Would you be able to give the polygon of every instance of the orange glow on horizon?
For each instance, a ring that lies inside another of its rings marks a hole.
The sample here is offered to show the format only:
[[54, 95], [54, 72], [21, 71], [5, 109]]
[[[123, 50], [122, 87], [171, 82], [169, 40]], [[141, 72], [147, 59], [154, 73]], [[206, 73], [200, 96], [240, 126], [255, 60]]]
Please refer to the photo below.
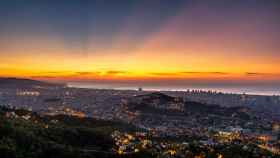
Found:
[[[132, 24], [128, 21], [123, 30], [113, 37], [113, 42], [105, 45], [98, 45], [98, 39], [90, 36], [85, 49], [78, 46], [69, 44], [59, 37], [52, 34], [35, 35], [31, 34], [25, 34], [9, 35], [0, 37], [0, 51], [5, 53], [1, 55], [0, 62], [0, 76], [7, 77], [23, 77], [48, 80], [167, 80], [171, 79], [176, 80], [220, 80], [269, 81], [280, 80], [280, 63], [276, 54], [279, 50], [274, 47], [267, 47], [260, 44], [260, 39], [248, 39], [261, 29], [261, 25], [252, 27], [241, 18], [239, 22], [226, 23], [221, 28], [212, 28], [208, 30], [201, 28], [197, 30], [185, 30], [191, 23], [183, 21], [187, 16], [191, 19], [192, 14], [189, 15], [182, 11], [175, 16], [168, 19], [159, 27], [157, 31], [148, 35], [140, 42], [133, 42], [134, 37], [129, 35], [126, 29]], [[248, 33], [247, 38], [243, 38], [244, 33]], [[201, 11], [194, 9], [193, 14]]]
[[173, 71], [167, 72], [148, 72], [134, 71], [136, 72], [130, 71], [119, 71], [115, 70], [105, 71], [76, 71], [78, 72], [70, 71], [51, 71], [47, 72], [30, 70], [14, 70], [8, 69], [1, 72], [0, 77], [20, 77], [36, 79], [42, 80], [59, 81], [92, 81], [90, 80], [97, 81], [103, 81], [101, 80], [108, 81], [131, 81], [135, 80], [148, 81], [155, 80], [153, 81], [167, 80], [165, 81], [172, 80], [176, 80], [181, 81], [179, 80], [206, 81], [276, 81], [280, 79], [279, 74], [272, 74], [266, 73], [266, 74], [250, 72], [239, 73], [221, 72], [205, 72], [185, 71], [171, 72]]

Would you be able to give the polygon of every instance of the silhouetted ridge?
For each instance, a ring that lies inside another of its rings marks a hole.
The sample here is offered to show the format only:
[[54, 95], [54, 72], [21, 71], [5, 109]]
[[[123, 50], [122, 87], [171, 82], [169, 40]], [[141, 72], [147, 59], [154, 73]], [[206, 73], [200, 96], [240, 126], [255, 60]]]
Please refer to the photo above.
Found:
[[0, 87], [4, 88], [15, 87], [31, 87], [29, 88], [39, 86], [43, 87], [56, 86], [63, 86], [63, 84], [51, 83], [40, 81], [28, 79], [18, 78], [0, 78]]

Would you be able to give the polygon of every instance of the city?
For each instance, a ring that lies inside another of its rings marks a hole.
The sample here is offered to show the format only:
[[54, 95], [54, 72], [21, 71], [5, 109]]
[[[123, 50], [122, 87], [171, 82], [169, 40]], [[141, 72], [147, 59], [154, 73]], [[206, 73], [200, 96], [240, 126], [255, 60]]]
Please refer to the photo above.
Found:
[[[114, 130], [109, 135], [115, 142], [109, 152], [119, 155], [129, 155], [137, 153], [145, 152], [162, 157], [182, 157], [189, 155], [204, 157], [210, 153], [220, 157], [224, 157], [225, 151], [221, 150], [225, 147], [231, 147], [252, 154], [256, 157], [265, 156], [272, 156], [277, 157], [280, 153], [280, 120], [277, 112], [271, 113], [274, 107], [280, 106], [279, 96], [263, 96], [240, 94], [225, 94], [217, 92], [192, 91], [188, 90], [184, 91], [146, 91], [142, 89], [136, 90], [112, 90], [73, 88], [63, 85], [52, 84], [48, 85], [38, 84], [34, 81], [34, 84], [14, 87], [7, 84], [0, 86], [0, 102], [3, 107], [18, 110], [22, 109], [28, 111], [28, 114], [22, 114], [18, 115], [14, 112], [6, 112], [5, 117], [9, 119], [15, 119], [32, 120], [32, 112], [38, 113], [42, 117], [49, 117], [66, 116], [83, 119], [92, 118], [97, 120], [112, 121], [116, 121], [133, 126], [135, 130]], [[252, 104], [252, 100], [262, 100], [267, 102], [257, 102], [271, 107], [264, 110], [259, 108], [261, 104]], [[223, 95], [223, 100], [216, 100], [227, 105], [213, 103], [213, 98]], [[8, 79], [5, 80], [13, 80], [18, 83], [24, 83], [24, 79]], [[58, 119], [52, 119], [50, 124], [57, 123]], [[199, 148], [195, 153], [190, 148]], [[48, 123], [43, 126], [48, 129]]]

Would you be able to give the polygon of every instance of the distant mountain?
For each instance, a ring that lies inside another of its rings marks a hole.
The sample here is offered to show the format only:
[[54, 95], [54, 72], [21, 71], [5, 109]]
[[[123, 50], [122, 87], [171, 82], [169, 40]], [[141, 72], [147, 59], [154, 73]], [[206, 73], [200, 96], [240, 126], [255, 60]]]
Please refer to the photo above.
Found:
[[28, 79], [20, 78], [0, 78], [0, 88], [25, 88], [42, 87], [46, 87], [61, 86], [65, 86], [62, 84], [52, 83], [40, 81]]

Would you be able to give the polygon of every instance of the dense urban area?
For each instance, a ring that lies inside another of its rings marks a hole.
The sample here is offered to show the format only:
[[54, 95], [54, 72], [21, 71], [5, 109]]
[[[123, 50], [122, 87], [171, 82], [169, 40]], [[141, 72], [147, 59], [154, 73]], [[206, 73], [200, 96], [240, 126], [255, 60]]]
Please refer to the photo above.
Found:
[[280, 96], [264, 96], [241, 94], [228, 94], [212, 91], [189, 90], [181, 91], [146, 91], [141, 89], [137, 90], [114, 90], [75, 88], [62, 84], [55, 84], [25, 79], [4, 78], [0, 80], [0, 103], [1, 107], [0, 114], [1, 120], [0, 133], [0, 149], [1, 157], [99, 157], [155, 157], [206, 158], [271, 157], [280, 157]]

